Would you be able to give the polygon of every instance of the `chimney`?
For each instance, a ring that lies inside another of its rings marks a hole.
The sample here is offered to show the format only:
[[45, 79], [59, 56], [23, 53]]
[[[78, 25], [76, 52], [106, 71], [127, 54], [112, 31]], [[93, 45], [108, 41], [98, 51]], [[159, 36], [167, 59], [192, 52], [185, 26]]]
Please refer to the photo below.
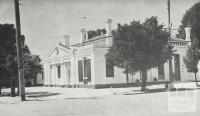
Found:
[[190, 32], [191, 28], [189, 27], [185, 27], [184, 30], [185, 28], [185, 33], [186, 37], [185, 41], [191, 41], [190, 36]]
[[112, 22], [112, 19], [109, 19], [105, 22], [107, 23], [107, 27], [106, 31], [107, 31], [106, 35], [108, 36], [112, 36], [112, 24], [111, 26]]
[[83, 42], [88, 40], [88, 33], [85, 29], [81, 29], [80, 33], [81, 31], [81, 43], [83, 43]]
[[69, 43], [70, 35], [65, 35], [63, 36], [64, 40], [64, 45], [67, 47], [69, 47]]

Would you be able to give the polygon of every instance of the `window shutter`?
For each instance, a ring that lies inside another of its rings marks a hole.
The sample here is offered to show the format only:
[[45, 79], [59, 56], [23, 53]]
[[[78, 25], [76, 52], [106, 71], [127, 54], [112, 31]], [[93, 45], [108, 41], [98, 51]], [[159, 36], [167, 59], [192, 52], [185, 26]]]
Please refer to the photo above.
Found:
[[61, 76], [61, 66], [59, 64], [57, 67], [58, 76], [57, 74], [58, 78], [62, 77]]
[[78, 72], [79, 78], [79, 82], [83, 82], [83, 70], [82, 61], [80, 59], [78, 62]]
[[87, 72], [88, 82], [91, 82], [91, 60], [89, 58], [87, 61], [87, 69], [88, 67]]
[[106, 59], [106, 77], [114, 77], [114, 65], [112, 60], [110, 60]]

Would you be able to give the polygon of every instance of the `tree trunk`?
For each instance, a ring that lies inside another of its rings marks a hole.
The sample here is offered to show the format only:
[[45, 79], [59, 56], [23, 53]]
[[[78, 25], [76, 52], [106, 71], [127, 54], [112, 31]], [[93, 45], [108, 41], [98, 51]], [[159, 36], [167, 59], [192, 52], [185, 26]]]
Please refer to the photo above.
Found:
[[15, 95], [15, 81], [12, 77], [10, 81], [11, 83], [11, 89], [10, 87], [11, 91], [11, 97], [14, 97]]
[[37, 78], [38, 77], [34, 78], [34, 86], [38, 85], [37, 84]]
[[194, 73], [195, 75], [196, 86], [198, 86], [197, 77], [196, 76], [196, 72]]
[[127, 69], [126, 70], [126, 80], [128, 84], [129, 82], [129, 77]]
[[169, 91], [174, 89], [174, 86], [173, 81], [175, 80], [174, 77], [173, 71], [172, 58], [170, 58], [169, 61], [169, 80], [170, 78], [169, 84], [168, 82], [165, 86], [168, 91], [169, 89]]
[[147, 68], [145, 67], [141, 69], [142, 74], [142, 78], [141, 91], [142, 91], [146, 90], [146, 86], [147, 74]]
[[1, 84], [0, 86], [0, 96], [1, 94]]
[[169, 70], [170, 82], [171, 84], [174, 80], [173, 71], [172, 63], [172, 59], [170, 57], [169, 62]]

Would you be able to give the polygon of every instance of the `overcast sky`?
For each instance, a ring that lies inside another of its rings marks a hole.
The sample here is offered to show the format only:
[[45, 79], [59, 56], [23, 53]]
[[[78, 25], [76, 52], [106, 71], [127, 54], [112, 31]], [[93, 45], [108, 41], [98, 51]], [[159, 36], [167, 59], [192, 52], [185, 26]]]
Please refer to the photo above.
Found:
[[[116, 24], [119, 23], [123, 24], [125, 23], [129, 23], [133, 20], [139, 20], [144, 21], [145, 18], [153, 16], [157, 16], [160, 23], [167, 25], [167, 0], [21, 0], [20, 3], [21, 22], [22, 34], [24, 34], [26, 38], [26, 42], [28, 45], [32, 53], [35, 54], [41, 55], [42, 58], [46, 56], [51, 48], [58, 43], [64, 40], [62, 36], [67, 34], [71, 36], [70, 41], [71, 45], [80, 41], [80, 29], [83, 28], [89, 30], [106, 27], [105, 19], [111, 18], [113, 21], [113, 28], [116, 28]], [[173, 28], [178, 28], [181, 22], [182, 17], [186, 10], [199, 0], [171, 0], [171, 20], [173, 24]], [[15, 23], [14, 12], [14, 7], [13, 0], [0, 0], [0, 23]], [[81, 18], [83, 17], [88, 17], [85, 19]]]

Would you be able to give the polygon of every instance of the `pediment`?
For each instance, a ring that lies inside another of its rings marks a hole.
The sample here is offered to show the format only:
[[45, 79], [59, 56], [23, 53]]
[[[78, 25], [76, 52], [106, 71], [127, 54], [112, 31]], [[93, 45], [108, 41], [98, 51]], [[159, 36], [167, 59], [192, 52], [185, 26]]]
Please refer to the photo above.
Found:
[[61, 46], [57, 45], [59, 46], [57, 46], [52, 49], [47, 57], [48, 58], [54, 58], [67, 55], [71, 55], [72, 54], [72, 50], [69, 48], [68, 48]]

